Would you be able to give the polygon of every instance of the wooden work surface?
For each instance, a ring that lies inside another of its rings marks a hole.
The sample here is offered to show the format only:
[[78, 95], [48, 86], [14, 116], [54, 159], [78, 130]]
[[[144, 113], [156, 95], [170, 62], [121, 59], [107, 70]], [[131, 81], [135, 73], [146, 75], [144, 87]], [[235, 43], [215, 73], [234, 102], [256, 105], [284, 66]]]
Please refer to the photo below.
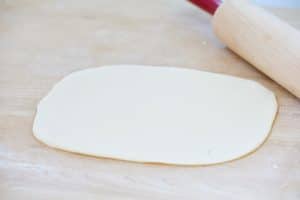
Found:
[[[53, 0], [49, 1], [31, 0], [2, 0], [0, 4], [0, 199], [129, 199], [167, 199], [252, 200], [281, 199], [300, 200], [300, 101], [263, 75], [222, 45], [215, 37], [211, 29], [209, 16], [182, 0], [158, 0], [152, 1], [130, 0], [117, 1], [105, 0]], [[278, 97], [280, 108], [271, 136], [264, 146], [255, 153], [245, 158], [225, 164], [207, 167], [181, 167], [133, 163], [78, 155], [53, 149], [38, 142], [32, 135], [32, 124], [37, 103], [49, 90], [54, 83], [73, 71], [107, 64], [136, 64], [178, 66], [234, 75], [258, 81], [275, 92]], [[300, 29], [300, 10], [277, 9], [272, 11]]]

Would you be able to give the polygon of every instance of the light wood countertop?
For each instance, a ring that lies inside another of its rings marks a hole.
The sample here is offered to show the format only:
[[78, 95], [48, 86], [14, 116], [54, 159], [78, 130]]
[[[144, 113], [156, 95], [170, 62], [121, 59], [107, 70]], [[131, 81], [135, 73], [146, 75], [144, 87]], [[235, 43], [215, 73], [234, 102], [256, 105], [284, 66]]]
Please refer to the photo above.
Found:
[[[55, 0], [51, 1], [29, 0], [0, 1], [0, 199], [150, 199], [172, 199], [247, 200], [285, 199], [292, 200], [300, 199], [300, 101], [269, 79], [222, 45], [212, 33], [209, 16], [183, 0], [160, 0], [152, 1], [130, 0], [119, 1], [103, 0]], [[233, 75], [258, 81], [276, 93], [280, 107], [271, 136], [262, 148], [248, 157], [229, 163], [208, 167], [182, 167], [141, 164], [83, 156], [52, 149], [35, 140], [32, 134], [32, 124], [37, 103], [59, 79], [73, 71], [107, 64], [134, 64], [179, 66]], [[300, 29], [300, 9], [277, 9], [272, 11]]]

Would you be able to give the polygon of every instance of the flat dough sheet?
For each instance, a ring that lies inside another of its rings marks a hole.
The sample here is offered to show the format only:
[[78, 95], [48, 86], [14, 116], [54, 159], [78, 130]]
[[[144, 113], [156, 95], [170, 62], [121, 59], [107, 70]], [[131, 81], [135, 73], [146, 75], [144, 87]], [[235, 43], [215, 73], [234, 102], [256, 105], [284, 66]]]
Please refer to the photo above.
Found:
[[141, 162], [159, 163], [183, 165], [205, 165], [219, 163], [236, 159], [248, 154], [256, 149], [265, 141], [269, 134], [277, 111], [277, 102], [273, 93], [256, 82], [230, 76], [182, 68], [145, 66], [121, 65], [94, 68], [72, 73], [56, 84], [46, 97], [41, 100], [38, 106], [33, 128], [34, 136], [39, 140], [52, 147], [88, 155]]

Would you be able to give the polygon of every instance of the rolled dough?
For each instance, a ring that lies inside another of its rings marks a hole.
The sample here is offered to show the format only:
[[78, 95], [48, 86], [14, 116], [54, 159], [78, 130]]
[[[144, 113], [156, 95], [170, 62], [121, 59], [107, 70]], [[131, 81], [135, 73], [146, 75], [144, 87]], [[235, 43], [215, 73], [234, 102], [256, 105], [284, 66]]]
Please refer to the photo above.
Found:
[[277, 112], [277, 102], [273, 93], [256, 82], [230, 76], [188, 69], [169, 67], [119, 65], [121, 66], [107, 66], [89, 69], [73, 73], [55, 85], [48, 95], [41, 100], [38, 106], [33, 128], [34, 135], [37, 139], [50, 146], [68, 151], [95, 156], [142, 162], [160, 163], [184, 165], [203, 165], [219, 163], [239, 158], [255, 150], [264, 142], [271, 130], [272, 124]]

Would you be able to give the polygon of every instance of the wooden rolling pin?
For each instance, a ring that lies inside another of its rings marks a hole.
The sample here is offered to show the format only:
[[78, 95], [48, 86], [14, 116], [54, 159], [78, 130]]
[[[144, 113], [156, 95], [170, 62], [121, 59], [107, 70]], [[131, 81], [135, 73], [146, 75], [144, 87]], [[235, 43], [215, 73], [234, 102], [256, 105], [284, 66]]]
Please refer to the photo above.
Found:
[[214, 15], [212, 20], [214, 31], [220, 40], [236, 53], [295, 95], [300, 99], [300, 33], [299, 31], [272, 14], [261, 8], [245, 0], [225, 0], [222, 4], [221, 0], [189, 0], [193, 3], [210, 13]]

